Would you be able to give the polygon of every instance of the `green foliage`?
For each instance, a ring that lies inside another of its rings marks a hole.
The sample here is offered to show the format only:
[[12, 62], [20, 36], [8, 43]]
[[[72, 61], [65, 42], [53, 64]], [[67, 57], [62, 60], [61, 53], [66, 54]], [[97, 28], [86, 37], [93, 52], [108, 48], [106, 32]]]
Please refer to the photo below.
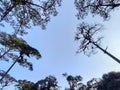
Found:
[[[13, 77], [8, 74], [7, 74], [5, 78], [0, 82], [0, 90], [3, 90], [4, 88], [5, 87], [17, 82], [17, 80]], [[6, 71], [0, 70], [0, 77], [1, 77], [6, 73], [4, 72]]]
[[59, 86], [57, 84], [57, 79], [53, 76], [49, 75], [51, 76], [49, 76], [44, 79], [37, 81], [37, 83], [34, 83], [29, 81], [23, 80], [19, 80], [15, 86], [20, 90], [59, 90]]
[[[77, 83], [75, 78], [79, 76], [77, 76], [73, 77], [72, 75], [68, 75], [66, 78], [66, 79], [68, 82], [68, 83], [72, 82], [71, 86], [69, 83], [70, 87], [68, 90], [120, 90], [120, 72], [110, 72], [106, 74], [103, 74], [102, 78], [100, 79], [101, 78], [98, 79], [94, 78], [86, 82], [88, 83], [86, 85], [81, 82], [81, 79], [78, 79]], [[73, 84], [74, 87], [72, 87]]]
[[41, 55], [38, 50], [34, 48], [27, 44], [27, 42], [21, 38], [18, 38], [15, 34], [11, 35], [4, 32], [1, 32], [0, 35], [0, 41], [1, 45], [2, 45], [10, 51], [6, 53], [8, 54], [2, 56], [0, 57], [4, 59], [6, 57], [7, 58], [8, 56], [8, 60], [10, 58], [14, 60], [15, 60], [20, 56], [19, 60], [16, 61], [21, 65], [25, 67], [29, 67], [30, 70], [33, 70], [32, 65], [32, 63], [28, 62], [26, 57], [25, 59], [25, 56], [29, 56], [27, 57], [33, 56], [37, 58], [35, 59], [39, 59], [41, 56]]
[[18, 84], [14, 85], [20, 90], [36, 90], [34, 87], [34, 83], [29, 81], [23, 80], [18, 80]]
[[38, 50], [34, 49], [36, 48], [33, 48], [27, 44], [27, 42], [21, 38], [18, 38], [15, 34], [11, 35], [4, 32], [1, 32], [0, 35], [0, 40], [1, 38], [0, 43], [6, 47], [7, 47], [14, 50], [15, 51], [17, 51], [21, 53], [19, 54], [24, 54], [28, 56], [29, 58], [29, 55], [33, 56], [37, 56], [36, 57], [38, 60], [41, 56], [39, 52], [38, 51]]
[[66, 79], [69, 85], [69, 90], [79, 90], [77, 89], [83, 88], [84, 85], [81, 83], [82, 79], [82, 77], [80, 75], [76, 76], [68, 75], [65, 73], [62, 75], [67, 78]]
[[61, 0], [36, 0], [38, 1], [34, 0], [1, 0], [0, 3], [0, 22], [4, 21], [8, 23], [13, 27], [16, 32], [22, 35], [23, 34], [25, 34], [25, 30], [31, 28], [31, 26], [41, 26], [44, 30], [47, 24], [50, 20], [51, 15], [52, 16], [56, 16], [58, 12], [57, 11], [57, 6], [61, 6]]
[[114, 10], [115, 8], [120, 6], [120, 1], [118, 0], [75, 0], [75, 5], [78, 12], [76, 16], [79, 18], [77, 19], [84, 19], [84, 17], [88, 16], [90, 12], [93, 16], [98, 15], [99, 15], [105, 19], [103, 20], [105, 20], [109, 19], [110, 15], [110, 12]]
[[102, 76], [102, 80], [100, 81], [98, 85], [98, 89], [103, 90], [120, 90], [120, 72], [109, 72], [111, 73], [105, 74]]
[[[76, 76], [75, 76], [64, 74], [63, 75], [66, 79], [69, 85], [69, 88], [65, 88], [65, 90], [120, 90], [120, 72], [110, 72], [106, 74], [103, 74], [102, 78], [96, 79], [98, 78], [94, 78], [88, 81], [87, 82], [86, 84], [82, 83], [82, 77], [80, 75]], [[15, 86], [20, 90], [60, 90], [59, 86], [58, 85], [57, 79], [53, 76], [49, 76], [44, 79], [39, 80], [37, 83], [34, 83], [29, 81], [23, 80], [19, 80]]]
[[46, 78], [39, 81], [35, 84], [35, 86], [37, 89], [38, 90], [59, 90], [59, 86], [56, 84], [58, 83], [56, 78], [55, 77], [50, 75], [51, 76], [46, 77]]

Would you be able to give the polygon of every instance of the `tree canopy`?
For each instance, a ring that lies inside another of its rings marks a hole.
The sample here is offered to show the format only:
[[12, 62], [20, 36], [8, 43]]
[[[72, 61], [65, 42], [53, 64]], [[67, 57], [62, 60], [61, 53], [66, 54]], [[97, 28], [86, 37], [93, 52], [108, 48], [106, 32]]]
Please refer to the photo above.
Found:
[[38, 1], [32, 0], [1, 0], [0, 3], [0, 23], [4, 25], [3, 21], [8, 23], [14, 28], [15, 32], [19, 33], [20, 34], [24, 34], [25, 31], [26, 33], [26, 29], [30, 29], [30, 27], [35, 26], [40, 26], [44, 29], [49, 21], [50, 21], [50, 17], [52, 16], [56, 16], [58, 12], [57, 12], [56, 8], [61, 5], [61, 0], [38, 0], [40, 1], [36, 0]]
[[98, 15], [102, 17], [103, 17], [104, 20], [108, 20], [110, 16], [110, 12], [114, 10], [115, 9], [120, 6], [120, 1], [118, 0], [75, 0], [75, 5], [78, 12], [76, 16], [77, 16], [78, 19], [84, 19], [87, 15], [88, 17], [89, 13], [93, 15], [93, 16]]
[[[63, 74], [63, 75], [66, 79], [68, 83], [69, 87], [64, 87], [64, 90], [119, 90], [120, 88], [120, 72], [110, 72], [106, 74], [104, 74], [103, 73], [102, 78], [94, 78], [90, 80], [85, 83], [83, 83], [82, 78], [80, 75], [75, 76], [71, 75]], [[61, 86], [58, 85], [58, 82], [56, 77], [55, 76], [51, 76], [51, 75], [49, 76], [44, 79], [42, 79], [38, 81], [35, 83], [29, 81], [23, 80], [19, 80], [15, 86], [20, 90], [61, 90]]]
[[40, 80], [35, 83], [29, 81], [23, 80], [19, 80], [17, 84], [15, 86], [20, 90], [59, 90], [59, 88], [57, 80], [55, 76], [50, 76], [52, 75], [49, 76], [44, 79]]

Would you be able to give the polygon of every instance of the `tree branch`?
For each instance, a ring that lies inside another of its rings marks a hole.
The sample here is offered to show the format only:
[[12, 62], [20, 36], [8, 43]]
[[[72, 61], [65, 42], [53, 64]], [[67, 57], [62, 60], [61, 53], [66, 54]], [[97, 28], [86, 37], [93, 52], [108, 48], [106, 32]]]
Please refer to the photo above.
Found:
[[8, 73], [16, 63], [19, 59], [21, 56], [21, 54], [14, 62], [8, 69], [5, 73], [0, 80], [1, 83], [2, 81]]
[[9, 49], [6, 51], [1, 55], [0, 54], [0, 58], [1, 58], [11, 50], [12, 49]]
[[90, 4], [84, 7], [85, 8], [92, 6], [92, 7], [97, 6], [104, 6], [109, 7], [107, 6], [116, 7], [120, 6], [120, 3], [116, 3], [118, 4], [105, 4], [93, 5]]
[[100, 47], [100, 46], [93, 42], [90, 42], [94, 45], [106, 54], [114, 60], [120, 64], [120, 60], [114, 56], [110, 53], [106, 51], [107, 50]]
[[33, 2], [23, 1], [26, 3], [30, 4], [34, 6], [41, 7], [39, 8], [45, 9], [45, 8], [37, 4], [31, 3]]
[[10, 13], [15, 6], [15, 4], [14, 4], [8, 8], [3, 14], [3, 15], [0, 20], [0, 23], [9, 13], [9, 11]]

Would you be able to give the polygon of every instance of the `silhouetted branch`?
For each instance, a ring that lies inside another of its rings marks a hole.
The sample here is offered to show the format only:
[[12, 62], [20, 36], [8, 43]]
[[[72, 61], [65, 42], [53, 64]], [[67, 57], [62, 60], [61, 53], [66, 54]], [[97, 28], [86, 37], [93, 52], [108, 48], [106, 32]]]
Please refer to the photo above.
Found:
[[6, 51], [1, 55], [0, 54], [0, 58], [1, 58], [8, 53], [11, 49], [9, 49]]
[[22, 55], [20, 55], [9, 68], [5, 73], [0, 80], [1, 83], [4, 78], [12, 68], [14, 66], [21, 56]]
[[37, 4], [31, 3], [33, 2], [24, 1], [24, 2], [34, 6], [36, 6], [40, 8], [45, 9], [45, 8]]
[[120, 64], [120, 60], [110, 53], [106, 51], [107, 50], [102, 48], [94, 42], [90, 42], [93, 44], [102, 51], [114, 60]]
[[91, 4], [84, 7], [85, 8], [92, 7], [90, 6], [94, 7], [101, 6], [108, 7], [109, 6], [114, 8], [120, 6], [120, 3], [116, 3], [118, 4], [103, 4], [95, 5]]
[[10, 13], [15, 6], [16, 5], [13, 5], [11, 6], [4, 12], [2, 18], [1, 16], [0, 22]]
[[[18, 81], [13, 77], [8, 74], [7, 74], [5, 78], [0, 82], [0, 90], [4, 90], [4, 88]], [[0, 70], [0, 77], [2, 77], [5, 73], [5, 71], [4, 70]]]

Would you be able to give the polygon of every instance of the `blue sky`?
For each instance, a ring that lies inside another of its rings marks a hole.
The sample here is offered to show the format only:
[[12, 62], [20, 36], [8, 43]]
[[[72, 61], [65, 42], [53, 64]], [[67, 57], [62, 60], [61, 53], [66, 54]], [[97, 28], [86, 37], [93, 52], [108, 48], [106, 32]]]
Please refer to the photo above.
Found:
[[[34, 58], [30, 58], [30, 59], [33, 63], [34, 67], [34, 71], [30, 71], [25, 68], [21, 67], [20, 66], [16, 64], [12, 70], [11, 69], [10, 74], [18, 79], [24, 79], [36, 82], [39, 80], [44, 78], [49, 75], [54, 75], [58, 79], [59, 85], [63, 87], [61, 90], [64, 90], [64, 87], [68, 85], [65, 79], [62, 75], [62, 73], [67, 73], [73, 75], [80, 75], [83, 77], [83, 81], [85, 82], [90, 79], [94, 77], [97, 78], [101, 77], [103, 74], [112, 71], [119, 71], [120, 69], [120, 65], [113, 60], [109, 57], [100, 51], [98, 49], [98, 53], [89, 57], [88, 57], [81, 53], [80, 54], [76, 54], [77, 49], [79, 45], [79, 43], [75, 41], [74, 40], [77, 25], [82, 21], [77, 21], [76, 17], [75, 16], [76, 12], [74, 4], [74, 0], [64, 0], [61, 7], [59, 8], [58, 9], [59, 13], [56, 17], [52, 17], [51, 20], [47, 26], [47, 30], [41, 30], [41, 28], [39, 27], [34, 27], [29, 30], [29, 34], [23, 37], [32, 46], [38, 49], [42, 55], [42, 58], [39, 60], [35, 60]], [[86, 21], [91, 23], [100, 22], [104, 24], [105, 26], [103, 31], [102, 34], [104, 38], [102, 42], [102, 45], [105, 49], [107, 45], [108, 47], [108, 51], [115, 55], [116, 57], [120, 58], [120, 50], [119, 45], [120, 47], [120, 40], [119, 42], [120, 34], [119, 36], [120, 30], [119, 31], [120, 26], [119, 24], [120, 18], [118, 12], [120, 11], [118, 10], [113, 13], [109, 22], [103, 22], [103, 19], [99, 17], [94, 18], [90, 17], [87, 18]], [[2, 68], [7, 69], [9, 64], [5, 63]], [[4, 90], [12, 90], [14, 89], [7, 88]]]

